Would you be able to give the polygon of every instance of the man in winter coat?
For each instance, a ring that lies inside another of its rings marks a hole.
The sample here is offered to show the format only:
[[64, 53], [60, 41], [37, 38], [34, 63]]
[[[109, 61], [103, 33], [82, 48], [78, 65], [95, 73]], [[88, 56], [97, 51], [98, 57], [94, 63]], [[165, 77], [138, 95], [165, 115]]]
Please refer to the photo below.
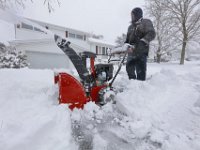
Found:
[[149, 44], [155, 37], [155, 31], [152, 22], [148, 19], [143, 19], [143, 12], [141, 8], [134, 8], [131, 13], [131, 17], [132, 21], [130, 27], [129, 25], [125, 43], [127, 43], [131, 45], [133, 45], [134, 48], [129, 48], [128, 50], [128, 54], [126, 66], [126, 69], [129, 79], [135, 79], [143, 81], [147, 80], [146, 79], [146, 72], [147, 60], [149, 49]]

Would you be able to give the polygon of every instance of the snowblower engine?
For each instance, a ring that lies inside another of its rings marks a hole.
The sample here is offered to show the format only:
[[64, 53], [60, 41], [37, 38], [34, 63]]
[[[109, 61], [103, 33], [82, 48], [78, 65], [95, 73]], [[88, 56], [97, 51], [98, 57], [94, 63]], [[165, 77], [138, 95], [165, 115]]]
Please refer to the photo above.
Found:
[[98, 64], [94, 65], [95, 57], [96, 59], [96, 54], [95, 54], [91, 52], [86, 51], [81, 53], [80, 54], [82, 61], [83, 62], [85, 67], [88, 68], [87, 63], [87, 59], [90, 59], [90, 65], [91, 75], [93, 76], [93, 80], [95, 80], [97, 85], [99, 86], [104, 84], [113, 78], [113, 64]]
[[113, 77], [113, 64], [99, 64], [95, 65], [95, 70], [97, 79], [96, 80], [98, 84], [98, 85], [102, 85], [107, 81], [111, 80]]
[[[55, 40], [57, 45], [69, 58], [72, 62], [78, 73], [80, 78], [80, 81], [76, 78], [69, 74], [64, 72], [57, 73], [56, 72], [54, 77], [55, 83], [56, 84], [58, 84], [59, 92], [59, 103], [62, 103], [69, 104], [69, 108], [72, 110], [75, 108], [79, 108], [83, 109], [84, 106], [87, 102], [92, 101], [96, 103], [98, 105], [103, 105], [113, 98], [115, 94], [112, 90], [112, 88], [108, 81], [110, 81], [113, 77], [113, 64], [96, 64], [95, 66], [95, 62], [96, 54], [91, 52], [83, 52], [79, 55], [69, 46], [70, 42], [67, 41], [56, 35], [55, 36]], [[89, 59], [90, 61], [90, 72], [87, 65], [87, 60]]]

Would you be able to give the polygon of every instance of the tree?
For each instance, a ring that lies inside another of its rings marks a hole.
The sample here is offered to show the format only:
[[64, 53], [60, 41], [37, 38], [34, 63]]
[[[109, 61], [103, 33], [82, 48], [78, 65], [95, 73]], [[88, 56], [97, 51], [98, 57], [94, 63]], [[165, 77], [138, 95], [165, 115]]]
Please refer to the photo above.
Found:
[[117, 40], [116, 38], [115, 42], [117, 45], [118, 46], [123, 46], [124, 43], [126, 39], [126, 34], [122, 33], [122, 35], [117, 37]]
[[21, 52], [16, 51], [16, 49], [12, 47], [7, 47], [2, 43], [0, 43], [0, 68], [20, 68], [27, 67], [28, 65], [28, 64], [26, 60], [27, 60], [27, 56]]
[[181, 56], [180, 64], [184, 64], [186, 49], [186, 48], [188, 41], [194, 39], [195, 37], [200, 35], [200, 0], [163, 0], [162, 3], [163, 8], [164, 8], [169, 12], [171, 16], [169, 17], [174, 20], [175, 20], [174, 25], [181, 33], [181, 35], [182, 35], [180, 40], [182, 41]]
[[[20, 7], [25, 8], [25, 2], [27, 2], [27, 0], [0, 0], [0, 8], [5, 8], [10, 6], [11, 5], [15, 4], [17, 6], [22, 6]], [[56, 2], [59, 6], [60, 4], [59, 0], [42, 0], [44, 1], [44, 5], [46, 5], [48, 9], [48, 10], [50, 14], [53, 10], [54, 11], [53, 3], [54, 3]], [[34, 0], [29, 0], [30, 2], [34, 2]]]
[[170, 18], [170, 12], [168, 12], [162, 4], [162, 1], [165, 1], [163, 0], [146, 0], [146, 6], [145, 8], [150, 17], [152, 18], [153, 22], [156, 32], [156, 39], [154, 43], [153, 41], [153, 46], [156, 50], [154, 58], [157, 60], [155, 61], [159, 63], [162, 61], [166, 61], [166, 55], [171, 55], [171, 54], [173, 50], [177, 50], [177, 48], [180, 44], [180, 41], [175, 37], [179, 36], [179, 31], [174, 29], [174, 23], [171, 23], [175, 21]]

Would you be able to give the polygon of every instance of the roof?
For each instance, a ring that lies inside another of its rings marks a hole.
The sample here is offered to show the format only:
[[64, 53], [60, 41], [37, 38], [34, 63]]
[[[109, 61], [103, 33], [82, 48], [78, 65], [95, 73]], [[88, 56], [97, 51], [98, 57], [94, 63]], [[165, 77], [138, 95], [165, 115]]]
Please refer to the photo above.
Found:
[[94, 43], [101, 44], [113, 47], [116, 45], [113, 43], [108, 42], [104, 40], [92, 38], [88, 38], [88, 42], [90, 43]]
[[47, 27], [53, 28], [58, 30], [69, 31], [78, 32], [83, 34], [90, 35], [90, 33], [76, 29], [73, 29], [71, 28], [58, 25], [57, 25], [50, 23], [45, 22], [32, 19], [26, 18], [27, 19], [31, 21], [39, 24], [45, 26], [49, 26]]

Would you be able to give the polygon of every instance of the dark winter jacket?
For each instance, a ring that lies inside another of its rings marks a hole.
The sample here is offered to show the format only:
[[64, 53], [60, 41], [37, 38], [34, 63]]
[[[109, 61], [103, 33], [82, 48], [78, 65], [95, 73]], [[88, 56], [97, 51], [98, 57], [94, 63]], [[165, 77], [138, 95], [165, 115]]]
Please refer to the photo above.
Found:
[[141, 18], [136, 22], [131, 24], [128, 28], [127, 37], [125, 43], [127, 43], [135, 46], [136, 47], [134, 52], [133, 55], [141, 56], [144, 55], [148, 56], [149, 49], [149, 45], [150, 41], [152, 41], [155, 37], [155, 31], [152, 23], [149, 19], [145, 19]]

